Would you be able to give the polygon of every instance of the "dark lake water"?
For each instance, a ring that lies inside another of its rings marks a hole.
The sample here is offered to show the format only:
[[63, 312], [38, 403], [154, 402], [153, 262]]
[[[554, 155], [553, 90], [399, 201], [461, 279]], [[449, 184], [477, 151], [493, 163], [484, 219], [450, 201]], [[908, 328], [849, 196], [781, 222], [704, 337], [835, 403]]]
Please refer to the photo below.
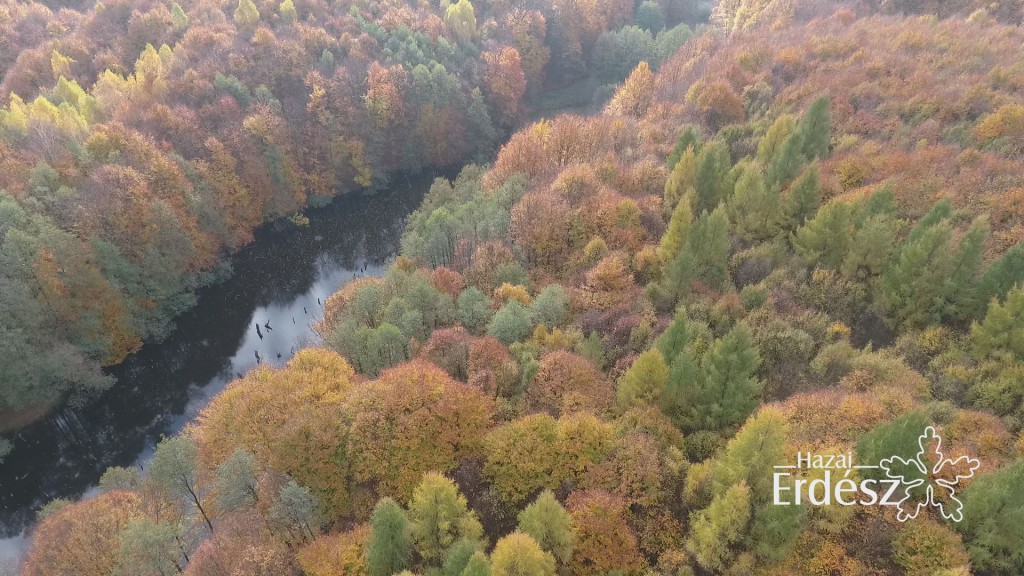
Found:
[[[25, 547], [24, 535], [31, 526], [38, 508], [55, 497], [79, 498], [90, 493], [107, 467], [137, 465], [147, 460], [160, 436], [177, 432], [226, 384], [255, 366], [257, 351], [265, 364], [281, 365], [299, 348], [317, 343], [311, 325], [322, 315], [321, 302], [356, 276], [380, 275], [387, 260], [397, 252], [405, 219], [420, 203], [433, 177], [409, 179], [399, 176], [389, 191], [370, 196], [345, 196], [322, 208], [307, 210], [310, 226], [300, 227], [286, 221], [269, 224], [257, 231], [255, 242], [230, 259], [234, 273], [227, 281], [200, 290], [197, 306], [179, 318], [172, 333], [162, 342], [145, 344], [140, 351], [109, 371], [118, 380], [115, 386], [82, 409], [67, 408], [9, 437], [15, 448], [0, 466], [0, 570]], [[262, 338], [256, 332], [255, 324], [261, 325]]]

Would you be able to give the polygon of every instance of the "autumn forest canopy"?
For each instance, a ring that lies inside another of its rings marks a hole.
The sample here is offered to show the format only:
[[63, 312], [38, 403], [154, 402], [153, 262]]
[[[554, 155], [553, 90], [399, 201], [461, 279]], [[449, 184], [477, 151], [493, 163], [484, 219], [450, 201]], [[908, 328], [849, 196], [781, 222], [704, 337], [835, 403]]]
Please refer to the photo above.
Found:
[[[283, 367], [259, 367], [228, 385], [181, 434], [163, 439], [145, 470], [111, 467], [100, 482], [100, 494], [78, 503], [56, 500], [40, 511], [24, 575], [351, 576], [1015, 575], [1024, 573], [1024, 18], [1022, 2], [751, 0], [643, 0], [375, 2], [107, 2], [64, 7], [0, 0], [0, 416], [88, 396], [113, 384], [100, 371], [166, 332], [200, 286], [228, 275], [224, 257], [251, 241], [258, 225], [348, 193], [375, 193], [399, 174], [463, 166], [454, 179], [438, 178], [406, 224], [399, 254], [383, 276], [355, 279], [325, 302], [318, 347], [301, 350]], [[939, 431], [944, 457], [981, 462], [970, 478], [930, 460], [910, 476], [928, 486], [957, 485], [905, 523], [894, 506], [774, 506], [772, 468], [803, 453], [854, 454], [863, 463], [916, 453], [927, 425]]]

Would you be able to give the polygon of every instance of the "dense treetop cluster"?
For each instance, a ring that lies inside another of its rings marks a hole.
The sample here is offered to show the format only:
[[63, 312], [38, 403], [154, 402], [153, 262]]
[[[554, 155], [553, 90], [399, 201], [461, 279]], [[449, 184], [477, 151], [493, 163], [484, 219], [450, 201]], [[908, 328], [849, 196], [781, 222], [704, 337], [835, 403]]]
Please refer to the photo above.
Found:
[[[517, 126], [552, 78], [564, 83], [601, 71], [602, 82], [618, 82], [639, 60], [667, 56], [690, 35], [687, 25], [667, 26], [699, 15], [676, 1], [648, 2], [642, 11], [621, 0], [502, 3], [448, 3], [280, 1], [116, 1], [57, 8], [34, 2], [0, 1], [0, 347], [0, 414], [53, 404], [69, 391], [78, 399], [111, 384], [98, 368], [119, 362], [147, 339], [160, 339], [176, 315], [193, 304], [195, 288], [225, 275], [220, 256], [249, 242], [257, 225], [350, 191], [384, 189], [393, 173], [445, 167], [488, 155], [504, 133]], [[622, 28], [650, 40], [640, 52], [617, 39]]]
[[[539, 121], [513, 134], [489, 167], [467, 166], [453, 182], [439, 178], [407, 224], [401, 254], [385, 276], [353, 282], [330, 298], [319, 330], [325, 347], [302, 351], [283, 369], [260, 368], [229, 386], [183, 435], [163, 440], [147, 473], [111, 468], [100, 496], [80, 504], [55, 503], [44, 512], [26, 574], [248, 574], [497, 576], [751, 574], [1015, 575], [1024, 571], [1024, 286], [1024, 219], [1020, 29], [994, 14], [908, 17], [835, 9], [803, 18], [795, 11], [773, 25], [710, 30], [687, 41], [655, 71], [646, 59], [633, 69], [600, 114]], [[918, 437], [931, 424], [942, 434], [944, 455], [980, 459], [976, 476], [958, 485], [963, 521], [947, 522], [932, 509], [903, 524], [892, 507], [772, 506], [772, 466], [793, 462], [797, 452], [854, 453], [863, 463], [918, 451]]]

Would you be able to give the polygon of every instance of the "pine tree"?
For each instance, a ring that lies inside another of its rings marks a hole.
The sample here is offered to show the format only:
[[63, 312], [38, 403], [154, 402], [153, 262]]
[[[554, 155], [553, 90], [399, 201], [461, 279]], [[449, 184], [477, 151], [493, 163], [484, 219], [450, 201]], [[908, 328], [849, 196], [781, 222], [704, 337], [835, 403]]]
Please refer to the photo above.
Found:
[[666, 163], [669, 170], [674, 170], [676, 164], [681, 158], [687, 150], [692, 149], [695, 156], [700, 150], [700, 143], [698, 134], [693, 126], [688, 126], [686, 130], [681, 134], [676, 144], [667, 159]]
[[765, 177], [765, 183], [767, 187], [782, 189], [792, 181], [800, 172], [806, 163], [807, 159], [803, 152], [803, 134], [798, 130], [791, 133], [780, 146], [775, 156], [768, 165]]
[[663, 358], [668, 360], [671, 366], [674, 362], [676, 355], [683, 351], [690, 342], [690, 332], [688, 324], [688, 319], [685, 310], [680, 310], [674, 317], [672, 321], [663, 333], [659, 335], [655, 342], [655, 346], [662, 354]]
[[854, 232], [850, 207], [846, 202], [837, 200], [823, 206], [814, 217], [796, 231], [791, 241], [796, 252], [810, 265], [817, 265], [833, 269], [839, 269], [849, 248], [850, 240]]
[[659, 403], [661, 409], [679, 428], [699, 429], [698, 415], [693, 409], [696, 396], [702, 387], [702, 376], [699, 364], [691, 347], [688, 346], [674, 354], [665, 391]]
[[880, 279], [876, 297], [881, 306], [887, 311], [892, 322], [901, 328], [918, 328], [938, 323], [941, 318], [943, 298], [945, 294], [947, 278], [951, 275], [956, 264], [955, 254], [951, 253], [949, 246], [953, 230], [948, 222], [941, 222], [925, 229], [906, 243], [898, 255]]
[[972, 482], [962, 494], [958, 493], [963, 503], [963, 520], [952, 524], [953, 528], [962, 534], [971, 558], [972, 568], [981, 574], [1024, 574], [1024, 460], [1019, 459], [1012, 464], [998, 471], [980, 476]]
[[181, 32], [188, 28], [189, 19], [182, 7], [178, 2], [173, 2], [171, 9], [172, 23], [175, 31]]
[[661, 240], [658, 251], [659, 258], [666, 264], [674, 260], [685, 245], [693, 220], [693, 212], [691, 206], [691, 194], [686, 194], [679, 200], [674, 209], [667, 229]]
[[699, 389], [694, 394], [690, 420], [696, 424], [693, 428], [709, 430], [722, 430], [741, 424], [759, 403], [763, 384], [755, 376], [760, 360], [758, 353], [752, 342], [749, 330], [742, 324], [738, 324], [723, 338], [715, 342], [704, 355], [701, 362], [701, 377], [698, 382]]
[[806, 223], [807, 219], [812, 218], [820, 207], [821, 203], [819, 172], [819, 165], [815, 161], [805, 169], [801, 174], [790, 186], [787, 191], [784, 202], [784, 211], [787, 223], [786, 227], [791, 230]]
[[990, 301], [994, 298], [1004, 298], [1013, 287], [1024, 284], [1024, 243], [1018, 243], [1009, 249], [983, 272], [978, 282], [977, 293], [972, 317], [979, 318], [984, 314]]
[[728, 280], [727, 264], [730, 252], [729, 231], [729, 222], [724, 206], [720, 206], [711, 213], [702, 215], [695, 223], [690, 232], [687, 247], [683, 252], [688, 252], [693, 254], [697, 276], [709, 285], [717, 289], [723, 287]]
[[791, 133], [793, 133], [796, 127], [796, 120], [791, 114], [784, 114], [775, 121], [762, 138], [758, 145], [757, 158], [763, 167], [770, 165], [780, 151], [783, 144]]
[[898, 224], [893, 218], [886, 214], [879, 214], [868, 219], [856, 232], [840, 267], [841, 273], [848, 278], [859, 280], [864, 280], [878, 276], [884, 271], [890, 260], [893, 245], [896, 238]]
[[1018, 362], [1024, 362], [1024, 288], [1019, 286], [1010, 290], [1003, 302], [993, 298], [984, 319], [980, 324], [975, 321], [971, 331], [974, 354], [980, 359], [989, 356], [1007, 355]]
[[665, 184], [663, 198], [663, 207], [666, 214], [671, 214], [682, 197], [694, 189], [696, 182], [697, 156], [692, 148], [688, 148], [681, 156], [675, 164]]
[[692, 514], [690, 520], [691, 530], [686, 545], [687, 549], [702, 567], [713, 572], [720, 573], [730, 566], [736, 553], [735, 546], [742, 540], [751, 517], [750, 489], [744, 482], [730, 487], [725, 493], [715, 497], [710, 505], [705, 509]]
[[395, 501], [389, 498], [383, 498], [376, 504], [370, 519], [371, 535], [367, 544], [366, 565], [370, 576], [390, 576], [409, 567], [412, 555], [412, 543], [408, 521], [405, 513]]
[[747, 241], [762, 240], [773, 237], [780, 231], [783, 218], [778, 188], [766, 188], [759, 172], [753, 164], [746, 164], [736, 183], [734, 192], [728, 203], [730, 221], [733, 225], [735, 233]]
[[252, 0], [239, 0], [237, 7], [233, 14], [234, 21], [241, 27], [252, 28], [259, 22], [260, 14], [256, 6]]
[[464, 572], [472, 557], [476, 554], [482, 551], [483, 546], [479, 541], [471, 539], [461, 539], [449, 548], [445, 556], [444, 562], [441, 571], [444, 576], [460, 576]]
[[921, 238], [928, 230], [952, 217], [952, 204], [948, 198], [944, 198], [933, 206], [931, 210], [923, 217], [911, 231], [908, 236], [905, 244], [910, 244]]
[[695, 187], [696, 195], [693, 207], [695, 213], [699, 215], [706, 211], [710, 212], [716, 209], [720, 202], [725, 199], [730, 188], [727, 177], [731, 164], [727, 145], [723, 141], [717, 140], [712, 143], [703, 147], [696, 160], [695, 179]]
[[943, 316], [955, 322], [962, 322], [969, 319], [976, 308], [978, 294], [976, 289], [979, 278], [979, 273], [984, 255], [984, 245], [989, 236], [990, 229], [987, 217], [983, 215], [976, 219], [962, 240], [952, 265], [952, 271], [945, 280], [943, 300]]
[[297, 20], [298, 16], [293, 0], [283, 0], [278, 9], [278, 13], [282, 21], [286, 24], [292, 24]]
[[754, 505], [771, 504], [773, 487], [772, 468], [785, 458], [784, 450], [787, 437], [787, 428], [784, 416], [777, 408], [763, 407], [755, 415], [751, 416], [733, 438], [728, 442], [722, 455], [718, 457], [713, 475], [714, 493], [721, 494], [732, 485], [744, 482], [751, 488], [751, 500]]
[[490, 564], [486, 556], [483, 552], [476, 552], [470, 559], [462, 573], [461, 576], [491, 576], [492, 574]]
[[492, 553], [492, 575], [497, 576], [556, 576], [556, 566], [555, 561], [551, 554], [544, 552], [538, 544], [529, 535], [517, 532], [499, 539]]
[[638, 356], [631, 366], [619, 379], [617, 389], [617, 395], [619, 406], [624, 410], [634, 406], [652, 403], [660, 399], [664, 393], [667, 385], [669, 373], [668, 368], [661, 353], [657, 348], [653, 348]]
[[417, 551], [426, 562], [433, 565], [439, 564], [448, 548], [461, 538], [479, 540], [483, 533], [482, 527], [473, 512], [469, 510], [465, 497], [460, 494], [454, 482], [439, 474], [425, 474], [422, 481], [414, 491], [409, 507], [409, 518], [412, 538]]
[[802, 135], [801, 154], [806, 158], [810, 159], [815, 158], [824, 159], [828, 157], [832, 130], [832, 122], [830, 112], [830, 99], [826, 96], [818, 99], [811, 105], [801, 118], [796, 129]]
[[551, 490], [545, 490], [538, 496], [536, 500], [519, 513], [518, 520], [518, 530], [532, 537], [540, 546], [543, 550], [549, 553], [563, 566], [567, 565], [572, 558], [574, 538], [570, 516], [557, 500]]

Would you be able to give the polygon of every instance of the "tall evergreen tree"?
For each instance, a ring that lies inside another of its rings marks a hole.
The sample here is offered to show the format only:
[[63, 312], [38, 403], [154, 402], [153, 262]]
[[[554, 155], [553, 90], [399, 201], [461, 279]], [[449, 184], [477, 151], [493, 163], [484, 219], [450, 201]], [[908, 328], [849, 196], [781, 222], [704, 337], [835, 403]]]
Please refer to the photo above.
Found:
[[703, 147], [697, 158], [695, 174], [695, 187], [696, 195], [693, 207], [695, 213], [699, 215], [706, 211], [710, 212], [716, 209], [720, 202], [726, 198], [730, 187], [727, 176], [731, 167], [728, 148], [725, 142], [717, 140]]
[[983, 215], [978, 217], [962, 239], [952, 264], [952, 270], [945, 280], [942, 308], [943, 317], [959, 323], [970, 319], [977, 305], [978, 294], [976, 290], [984, 253], [984, 246], [990, 234], [990, 228], [987, 217]]
[[773, 237], [781, 230], [783, 215], [778, 188], [766, 188], [759, 172], [754, 164], [746, 164], [736, 183], [734, 191], [728, 203], [730, 221], [736, 234], [746, 240], [762, 240]]
[[813, 217], [820, 207], [821, 203], [819, 172], [819, 165], [815, 162], [808, 166], [790, 186], [785, 195], [783, 208], [786, 220], [786, 228], [790, 230], [803, 225], [808, 219]]
[[663, 195], [663, 206], [665, 213], [671, 215], [682, 197], [690, 192], [696, 185], [697, 157], [692, 148], [686, 150], [675, 164], [666, 180]]
[[841, 265], [840, 270], [843, 275], [849, 278], [859, 280], [867, 280], [878, 276], [884, 271], [889, 262], [896, 237], [898, 224], [889, 214], [878, 214], [870, 218], [856, 231]]
[[1024, 362], [1024, 287], [1014, 287], [1008, 294], [1003, 302], [995, 299], [991, 302], [984, 320], [980, 323], [974, 323], [971, 333], [974, 353], [979, 359], [989, 356], [1005, 356], [1017, 362]]
[[974, 303], [974, 311], [972, 316], [977, 319], [984, 315], [990, 301], [994, 298], [1004, 298], [1013, 287], [1024, 284], [1024, 243], [1018, 243], [1005, 252], [982, 273], [977, 286], [977, 297]]
[[412, 543], [408, 520], [404, 511], [395, 501], [389, 498], [383, 498], [376, 504], [370, 519], [371, 535], [367, 544], [366, 565], [370, 576], [390, 576], [403, 570], [410, 566], [412, 555]]
[[708, 508], [691, 514], [690, 523], [691, 528], [686, 545], [687, 549], [702, 567], [715, 573], [722, 573], [731, 565], [736, 553], [736, 545], [742, 540], [751, 517], [750, 489], [744, 482], [732, 486], [724, 493], [715, 497]]
[[490, 564], [485, 554], [481, 552], [476, 552], [469, 560], [461, 576], [491, 576], [492, 574]]
[[801, 152], [804, 157], [809, 159], [816, 158], [823, 159], [828, 157], [832, 130], [832, 123], [830, 111], [830, 99], [826, 95], [816, 100], [803, 115], [798, 123], [797, 130], [802, 136], [801, 140]]
[[669, 170], [674, 170], [676, 164], [686, 152], [687, 150], [692, 149], [695, 156], [700, 150], [700, 143], [698, 134], [693, 126], [688, 126], [680, 136], [677, 141], [672, 151], [668, 157], [666, 163]]
[[755, 375], [760, 361], [759, 355], [752, 342], [750, 332], [744, 324], [738, 324], [723, 338], [715, 342], [704, 355], [701, 362], [701, 377], [697, 382], [698, 388], [694, 395], [689, 417], [692, 429], [723, 430], [741, 424], [760, 402], [762, 384]]
[[942, 304], [946, 289], [946, 282], [956, 266], [956, 259], [949, 247], [953, 229], [947, 222], [941, 222], [923, 230], [919, 235], [911, 235], [912, 239], [903, 246], [899, 254], [881, 277], [876, 294], [877, 301], [887, 312], [892, 323], [901, 327], [923, 327], [937, 323], [941, 318]]
[[791, 114], [785, 114], [778, 117], [759, 142], [757, 154], [757, 158], [763, 167], [770, 165], [780, 151], [783, 144], [796, 127], [796, 120]]
[[782, 144], [772, 160], [768, 165], [766, 171], [765, 182], [768, 187], [782, 189], [792, 181], [801, 171], [807, 161], [803, 151], [803, 133], [798, 130], [791, 133]]
[[850, 206], [846, 202], [835, 200], [822, 207], [813, 218], [797, 229], [791, 241], [796, 252], [809, 264], [835, 269], [840, 267], [846, 255], [854, 231]]
[[634, 406], [653, 403], [659, 400], [664, 393], [668, 382], [669, 371], [661, 352], [655, 347], [639, 355], [631, 366], [618, 380], [617, 395], [619, 406], [624, 410]]
[[685, 245], [693, 220], [693, 212], [691, 206], [691, 194], [686, 194], [679, 200], [674, 209], [667, 229], [661, 240], [658, 253], [663, 263], [667, 264], [673, 261]]
[[570, 516], [557, 500], [551, 490], [545, 490], [538, 496], [536, 500], [519, 513], [518, 520], [518, 530], [532, 537], [540, 546], [543, 550], [549, 553], [563, 566], [567, 565], [572, 558], [574, 538]]
[[460, 494], [454, 482], [439, 474], [432, 473], [424, 475], [422, 482], [415, 489], [409, 507], [409, 518], [412, 538], [418, 553], [429, 565], [439, 565], [449, 547], [461, 538], [479, 540], [482, 536], [482, 527], [473, 512], [469, 510], [465, 497]]

